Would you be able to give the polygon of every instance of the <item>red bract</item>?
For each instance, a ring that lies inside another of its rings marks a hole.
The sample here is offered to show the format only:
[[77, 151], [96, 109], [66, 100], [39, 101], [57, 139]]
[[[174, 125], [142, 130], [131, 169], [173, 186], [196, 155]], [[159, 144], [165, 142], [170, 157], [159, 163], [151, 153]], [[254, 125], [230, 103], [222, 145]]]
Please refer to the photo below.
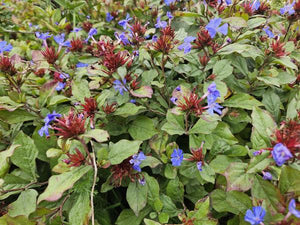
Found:
[[168, 26], [167, 26], [160, 31], [162, 34], [162, 35], [169, 36], [170, 36], [172, 40], [174, 39], [175, 35], [174, 29], [172, 29], [170, 25]]
[[71, 43], [70, 41], [71, 47], [68, 49], [72, 52], [80, 52], [82, 51], [84, 42], [82, 40], [78, 38], [76, 39], [72, 38]]
[[203, 147], [204, 142], [202, 142], [201, 147], [197, 149], [193, 149], [191, 148], [192, 157], [191, 157], [185, 160], [192, 161], [200, 162], [204, 163]]
[[260, 6], [257, 11], [257, 14], [264, 14], [270, 9], [270, 5], [269, 4], [265, 2], [261, 2]]
[[131, 26], [130, 27], [132, 34], [132, 38], [134, 43], [138, 43], [144, 41], [144, 35], [146, 32], [146, 27], [147, 25], [142, 26], [140, 22], [139, 21], [135, 21], [133, 25]]
[[121, 163], [117, 165], [113, 165], [111, 169], [112, 176], [111, 177], [111, 182], [116, 186], [120, 186], [124, 178], [129, 178], [131, 182], [133, 182], [139, 179], [140, 176], [139, 173], [135, 173], [133, 168], [129, 161], [133, 157], [130, 157], [126, 159]]
[[197, 114], [202, 113], [202, 111], [200, 107], [200, 104], [201, 100], [198, 96], [198, 95], [193, 92], [192, 91], [188, 97], [184, 96], [183, 97], [184, 101], [179, 101], [177, 105], [180, 109], [182, 111], [192, 111], [196, 113]]
[[39, 77], [43, 77], [45, 73], [46, 70], [43, 68], [40, 69], [34, 72], [35, 75]]
[[68, 35], [73, 29], [72, 25], [69, 23], [65, 26], [66, 33], [67, 31]]
[[199, 60], [201, 64], [201, 65], [205, 67], [207, 64], [209, 60], [209, 59], [205, 54], [204, 56], [200, 57], [202, 56], [199, 56]]
[[107, 54], [112, 53], [112, 55], [115, 48], [115, 46], [111, 43], [108, 41], [98, 41], [97, 44], [97, 50], [94, 51], [94, 55], [98, 57], [105, 56]]
[[113, 113], [116, 109], [116, 105], [117, 103], [108, 104], [107, 102], [106, 106], [102, 106], [102, 110], [106, 113], [104, 114], [108, 114], [106, 115]]
[[3, 56], [0, 59], [0, 71], [5, 72], [3, 73], [8, 73], [9, 75], [13, 75], [17, 72], [10, 58]]
[[103, 61], [102, 61], [104, 66], [109, 70], [105, 70], [104, 72], [110, 75], [115, 72], [116, 72], [118, 68], [122, 66], [127, 62], [129, 58], [128, 59], [127, 54], [128, 53], [122, 52], [115, 53], [112, 52], [105, 54]]
[[75, 138], [79, 135], [85, 133], [85, 126], [84, 128], [85, 123], [85, 119], [83, 115], [81, 114], [74, 113], [74, 110], [71, 110], [68, 115], [66, 115], [63, 117], [56, 119], [56, 123], [52, 126], [54, 130], [58, 131], [56, 134], [56, 136], [61, 136], [65, 139], [71, 138]]
[[273, 141], [273, 145], [280, 143], [284, 144], [291, 152], [294, 156], [296, 152], [300, 150], [300, 123], [299, 121], [291, 120], [287, 122], [284, 122], [281, 128], [275, 132], [276, 141]]
[[285, 49], [283, 48], [284, 44], [285, 43], [281, 43], [280, 40], [276, 40], [278, 41], [273, 41], [271, 45], [273, 51], [276, 57], [281, 57], [286, 55]]
[[140, 82], [138, 82], [135, 78], [135, 81], [134, 79], [130, 85], [130, 87], [134, 90], [139, 89], [137, 88], [141, 88], [139, 86]]
[[85, 157], [77, 148], [75, 149], [76, 153], [74, 154], [67, 153], [65, 154], [69, 157], [68, 159], [63, 162], [66, 162], [69, 166], [70, 167], [78, 167], [84, 164], [86, 160], [85, 161]]
[[213, 43], [212, 39], [209, 34], [207, 30], [203, 28], [197, 33], [197, 38], [194, 43], [196, 44], [198, 48], [202, 49], [203, 47], [212, 45]]
[[218, 0], [208, 0], [206, 1], [209, 6], [214, 7], [214, 8], [218, 6], [219, 2], [218, 4]]
[[155, 50], [158, 51], [162, 52], [166, 54], [168, 54], [170, 50], [174, 48], [174, 45], [172, 41], [174, 39], [171, 36], [167, 35], [161, 35], [157, 40], [157, 41], [152, 44]]
[[88, 21], [86, 21], [82, 24], [82, 28], [87, 32], [89, 32], [89, 31], [93, 26], [93, 24]]
[[85, 104], [81, 104], [81, 107], [82, 105], [84, 109], [83, 110], [84, 114], [88, 117], [94, 118], [94, 116], [98, 109], [96, 100], [92, 97], [90, 98], [85, 98]]
[[246, 2], [243, 4], [243, 5], [245, 13], [247, 13], [249, 15], [253, 15], [254, 13], [253, 6], [253, 2], [248, 2], [250, 1]]
[[294, 6], [295, 14], [299, 16], [300, 16], [300, 0], [298, 0], [295, 4]]
[[49, 47], [51, 48], [47, 47], [46, 46], [45, 50], [41, 50], [42, 55], [43, 55], [49, 64], [51, 64], [55, 63], [55, 62], [58, 58], [58, 54], [53, 46]]

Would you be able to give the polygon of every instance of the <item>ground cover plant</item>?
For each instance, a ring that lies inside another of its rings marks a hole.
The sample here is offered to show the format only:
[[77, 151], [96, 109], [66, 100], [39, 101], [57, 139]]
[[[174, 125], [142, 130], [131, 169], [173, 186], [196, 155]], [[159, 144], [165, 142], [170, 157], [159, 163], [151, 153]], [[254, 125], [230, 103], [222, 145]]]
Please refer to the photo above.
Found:
[[296, 1], [180, 0], [126, 0], [122, 1], [102, 0], [84, 0], [22, 1], [2, 1], [0, 11], [0, 225], [64, 224], [75, 225], [98, 224], [139, 225], [182, 224], [187, 225], [242, 224], [270, 224], [285, 225], [300, 224], [300, 75], [299, 71], [300, 61], [300, 0]]

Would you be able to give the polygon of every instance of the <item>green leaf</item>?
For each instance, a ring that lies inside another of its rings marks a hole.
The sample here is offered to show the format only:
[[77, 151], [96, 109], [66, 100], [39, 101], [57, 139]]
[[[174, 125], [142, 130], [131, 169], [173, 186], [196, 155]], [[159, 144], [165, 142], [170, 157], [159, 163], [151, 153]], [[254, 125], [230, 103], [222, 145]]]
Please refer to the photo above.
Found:
[[239, 93], [235, 95], [234, 95], [227, 100], [222, 104], [224, 106], [236, 108], [241, 108], [251, 110], [253, 109], [253, 106], [262, 106], [263, 104], [257, 100], [252, 96], [248, 94], [244, 93]]
[[108, 140], [109, 139], [109, 135], [107, 131], [99, 129], [92, 129], [90, 130], [86, 133], [81, 136], [86, 137], [87, 137], [95, 139], [96, 141], [102, 143], [100, 142], [104, 142]]
[[233, 67], [231, 65], [230, 61], [225, 59], [223, 60], [217, 61], [213, 68], [213, 74], [217, 75], [216, 78], [216, 80], [222, 80], [231, 75], [233, 71]]
[[258, 18], [254, 18], [247, 21], [249, 29], [251, 30], [252, 29], [258, 27], [263, 24], [266, 23], [266, 19], [261, 17], [256, 17]]
[[229, 17], [223, 20], [224, 23], [229, 23], [230, 25], [230, 29], [234, 30], [235, 31], [241, 29], [239, 28], [247, 27], [247, 23], [246, 20], [245, 20], [241, 17]]
[[154, 168], [158, 166], [160, 164], [162, 164], [162, 162], [158, 159], [154, 157], [150, 156], [147, 156], [145, 160], [144, 159], [140, 165], [140, 169], [141, 168], [148, 166], [152, 168]]
[[147, 215], [151, 212], [151, 207], [146, 207], [139, 213], [139, 217], [138, 215], [137, 217], [131, 209], [126, 209], [122, 210], [122, 211], [118, 217], [116, 222], [114, 223], [117, 225], [140, 225], [142, 221], [146, 216]]
[[257, 131], [261, 137], [263, 137], [264, 140], [267, 144], [269, 141], [270, 137], [274, 132], [276, 128], [276, 124], [273, 119], [268, 112], [257, 107], [253, 107], [253, 111], [251, 115], [252, 119], [252, 122], [253, 126]]
[[158, 72], [156, 70], [152, 69], [153, 70], [143, 71], [143, 72], [141, 76], [142, 76], [142, 80], [145, 84], [149, 85], [154, 79], [155, 78], [158, 76]]
[[149, 219], [147, 219], [145, 217], [144, 221], [145, 225], [162, 225], [160, 223]]
[[29, 182], [26, 178], [11, 174], [7, 174], [4, 178], [4, 184], [1, 184], [1, 189], [5, 191], [5, 190], [18, 189], [15, 191], [10, 191], [6, 193], [3, 194], [2, 195], [0, 191], [0, 200], [1, 200], [5, 199], [11, 195], [15, 194], [20, 193], [22, 189], [20, 188], [24, 188], [30, 181]]
[[204, 164], [202, 167], [202, 171], [197, 171], [200, 173], [198, 173], [201, 177], [204, 180], [211, 183], [215, 183], [215, 174], [214, 170], [207, 164]]
[[252, 158], [247, 169], [247, 173], [254, 173], [261, 172], [268, 167], [273, 160], [272, 158], [269, 158], [270, 153], [268, 152], [265, 153]]
[[130, 141], [123, 139], [116, 143], [110, 143], [109, 146], [110, 152], [109, 150], [108, 158], [113, 166], [114, 165], [121, 163], [122, 161], [135, 154], [138, 153], [140, 145], [142, 144], [142, 141]]
[[300, 104], [299, 97], [296, 96], [296, 97], [292, 99], [289, 103], [287, 107], [287, 118], [290, 119], [294, 119], [298, 114], [298, 110], [300, 110]]
[[22, 104], [16, 103], [15, 101], [11, 100], [11, 98], [7, 96], [1, 96], [0, 99], [0, 110], [2, 110], [13, 111], [22, 106], [24, 105]]
[[7, 150], [3, 151], [0, 152], [0, 178], [2, 178], [8, 171], [10, 167], [10, 163], [9, 159], [13, 154], [16, 148], [20, 147], [20, 145], [11, 145]]
[[296, 195], [299, 195], [300, 191], [300, 171], [289, 166], [284, 166], [282, 169], [279, 181], [279, 188], [281, 192], [281, 193], [285, 194], [287, 192], [295, 192]]
[[268, 111], [278, 120], [280, 116], [280, 110], [281, 104], [280, 97], [275, 93], [271, 91], [267, 91], [267, 92], [263, 94], [263, 98], [262, 102], [265, 106]]
[[174, 179], [169, 181], [166, 188], [166, 193], [173, 201], [178, 202], [182, 202], [184, 193], [184, 186], [181, 181], [180, 183], [178, 176]]
[[194, 126], [190, 129], [189, 134], [211, 134], [213, 130], [217, 127], [219, 118], [215, 116], [214, 117], [210, 116], [209, 117], [205, 117], [205, 119], [199, 118], [199, 119]]
[[73, 81], [72, 86], [72, 94], [73, 96], [77, 101], [84, 102], [84, 98], [86, 97], [87, 98], [91, 96], [87, 80], [82, 80], [78, 81]]
[[148, 186], [139, 184], [139, 182], [130, 182], [130, 183], [127, 189], [126, 196], [127, 201], [130, 207], [134, 212], [136, 216], [138, 216], [140, 211], [146, 206], [147, 202], [147, 198]]
[[73, 187], [74, 183], [80, 179], [83, 176], [90, 170], [93, 168], [90, 166], [80, 166], [68, 172], [58, 175], [54, 175], [49, 178], [48, 186], [47, 187], [45, 191], [39, 196], [38, 200], [38, 204], [42, 201], [44, 200], [49, 201], [55, 201], [61, 198], [62, 194], [67, 190]]
[[252, 45], [235, 43], [225, 46], [225, 47], [220, 49], [217, 53], [219, 55], [229, 55], [233, 53], [238, 53], [242, 55], [242, 56], [246, 58], [249, 57], [253, 58], [255, 60], [257, 56], [262, 56], [264, 55], [262, 51], [257, 47]]
[[234, 145], [230, 147], [230, 150], [224, 152], [225, 155], [232, 156], [246, 156], [248, 153], [248, 149], [245, 147], [241, 145]]
[[57, 96], [52, 96], [50, 99], [49, 104], [48, 102], [48, 106], [57, 105], [61, 103], [63, 103], [69, 101], [70, 101], [69, 98], [66, 97], [61, 95], [55, 95]]
[[281, 196], [280, 192], [271, 182], [264, 180], [261, 176], [257, 175], [256, 174], [253, 185], [251, 190], [252, 196], [258, 199], [262, 199], [266, 201], [268, 207], [273, 213], [278, 212], [276, 213], [284, 211], [285, 207], [283, 206], [281, 202], [283, 201], [283, 196]]
[[234, 214], [245, 213], [248, 209], [252, 207], [252, 203], [250, 197], [246, 194], [242, 192], [236, 191], [232, 191], [226, 192], [220, 189], [216, 189], [211, 193], [210, 198], [211, 196], [212, 205], [215, 210], [219, 212], [230, 212]]
[[36, 117], [36, 116], [24, 110], [20, 109], [17, 109], [12, 112], [4, 110], [0, 110], [0, 120], [4, 121], [10, 124], [14, 124], [23, 122], [28, 121], [34, 120]]
[[141, 140], [143, 141], [149, 139], [157, 133], [157, 132], [155, 129], [154, 121], [151, 119], [145, 116], [138, 116], [130, 125], [128, 131], [132, 138], [136, 140]]
[[29, 220], [29, 219], [24, 216], [11, 217], [8, 214], [4, 215], [4, 216], [0, 218], [0, 224], [3, 225], [36, 225], [36, 222], [33, 222]]
[[224, 122], [219, 122], [217, 126], [213, 132], [213, 134], [218, 136], [219, 137], [228, 144], [232, 145], [238, 142], [238, 141], [231, 132], [230, 129], [229, 125]]
[[146, 184], [148, 187], [147, 197], [148, 203], [152, 208], [158, 212], [161, 211], [162, 207], [162, 205], [161, 201], [159, 197], [159, 192], [160, 188], [158, 183], [156, 179], [153, 177], [152, 177], [145, 173], [145, 176]]
[[38, 192], [33, 189], [29, 189], [22, 192], [21, 193], [16, 201], [12, 203], [9, 207], [9, 209], [8, 214], [12, 217], [14, 217], [22, 215], [26, 216], [28, 218], [29, 215], [36, 210], [36, 199], [38, 195]]
[[181, 114], [180, 116], [174, 114], [169, 110], [166, 117], [167, 118], [167, 122], [163, 125], [161, 129], [165, 131], [169, 134], [172, 135], [177, 134], [181, 135], [185, 133], [184, 124], [184, 118]]
[[236, 162], [242, 161], [239, 159], [233, 158], [223, 155], [217, 155], [216, 158], [211, 161], [209, 165], [210, 165], [210, 167], [214, 169], [215, 173], [219, 173], [221, 174], [225, 172], [225, 171], [231, 163]]
[[127, 103], [117, 109], [114, 113], [114, 115], [118, 115], [123, 117], [127, 117], [138, 114], [139, 113], [143, 110], [146, 109], [145, 107], [141, 106], [136, 106], [135, 104], [131, 103]]
[[287, 56], [283, 57], [277, 58], [273, 58], [275, 59], [271, 62], [273, 63], [285, 66], [286, 67], [296, 70], [299, 68], [295, 65], [295, 64], [291, 62], [291, 58]]
[[249, 164], [245, 163], [233, 162], [235, 163], [231, 163], [229, 167], [226, 170], [224, 174], [225, 178], [226, 176], [227, 184], [227, 190], [230, 191], [232, 190], [245, 191], [249, 190], [252, 186], [254, 178], [254, 176], [255, 175], [246, 173], [246, 170]]
[[76, 195], [76, 199], [73, 203], [69, 213], [69, 220], [70, 224], [75, 225], [79, 225], [88, 224], [89, 219], [90, 205], [90, 197], [89, 192], [83, 192]]
[[26, 135], [21, 131], [15, 138], [13, 144], [16, 145], [21, 145], [14, 152], [11, 158], [12, 163], [14, 164], [27, 173], [35, 180], [36, 178], [36, 164], [35, 160], [36, 160], [38, 154], [38, 150], [35, 145], [33, 140], [28, 136]]

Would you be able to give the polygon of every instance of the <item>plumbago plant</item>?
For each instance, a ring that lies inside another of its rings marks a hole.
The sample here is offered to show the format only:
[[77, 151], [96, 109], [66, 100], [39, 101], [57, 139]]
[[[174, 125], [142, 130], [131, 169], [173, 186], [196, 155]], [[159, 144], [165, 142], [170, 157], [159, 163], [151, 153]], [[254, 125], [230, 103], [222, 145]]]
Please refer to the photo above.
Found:
[[271, 224], [284, 225], [299, 224], [300, 178], [300, 76], [299, 72], [300, 60], [299, 41], [300, 1], [275, 2], [269, 1], [206, 0], [202, 1], [165, 0], [117, 1], [6, 1], [1, 5], [0, 80], [0, 224], [68, 224], [72, 225], [97, 224], [139, 225], [180, 224], [190, 225], [237, 224]]

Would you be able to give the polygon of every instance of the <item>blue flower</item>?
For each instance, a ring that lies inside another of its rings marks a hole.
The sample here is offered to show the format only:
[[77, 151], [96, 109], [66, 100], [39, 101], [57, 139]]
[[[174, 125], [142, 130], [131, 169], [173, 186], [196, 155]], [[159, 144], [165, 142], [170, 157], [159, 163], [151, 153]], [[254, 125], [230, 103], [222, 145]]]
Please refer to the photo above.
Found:
[[232, 4], [232, 1], [230, 0], [225, 0], [226, 4], [228, 5]]
[[263, 170], [262, 174], [263, 172], [263, 179], [268, 180], [272, 180], [272, 174], [269, 172], [264, 172]]
[[197, 162], [196, 166], [197, 164], [197, 169], [200, 171], [202, 171], [202, 162], [201, 161]]
[[45, 40], [51, 37], [53, 35], [49, 35], [49, 32], [45, 33], [35, 32], [36, 37], [40, 39]]
[[177, 91], [181, 91], [181, 89], [180, 85], [176, 87], [175, 90]]
[[215, 110], [215, 112], [219, 113], [217, 114], [221, 114], [223, 112], [220, 109], [224, 108], [218, 104], [218, 103], [214, 102], [216, 101], [219, 96], [220, 98], [220, 92], [217, 90], [215, 82], [214, 82], [208, 86], [207, 92], [208, 92], [207, 96], [208, 110], [207, 110], [209, 114], [213, 115]]
[[296, 2], [294, 1], [293, 0], [292, 4], [288, 4], [284, 6], [284, 7], [280, 9], [280, 14], [283, 15], [287, 13], [290, 15], [294, 14], [295, 12], [294, 8], [293, 8]]
[[252, 2], [251, 7], [252, 10], [255, 11], [259, 9], [260, 5], [260, 1], [258, 0], [254, 0], [254, 2]]
[[190, 42], [192, 42], [197, 38], [190, 36], [189, 36], [184, 39], [184, 43], [179, 46], [178, 47], [179, 50], [184, 50], [185, 55], [186, 54], [191, 51], [192, 46]]
[[138, 154], [133, 155], [129, 162], [131, 163], [129, 164], [133, 164], [133, 169], [139, 172], [141, 172], [141, 170], [140, 165], [142, 161], [146, 159], [146, 157], [143, 152], [141, 152]]
[[55, 42], [61, 46], [71, 47], [70, 41], [65, 41], [65, 34], [63, 33], [60, 35], [54, 36], [54, 40], [57, 41]]
[[129, 21], [132, 20], [132, 19], [128, 13], [127, 14], [125, 19], [118, 22], [119, 25], [123, 27], [124, 30], [127, 28], [128, 24]]
[[116, 31], [115, 33], [115, 37], [125, 45], [130, 44], [130, 42], [125, 33], [125, 32], [120, 33], [122, 34], [118, 34]]
[[167, 17], [170, 19], [173, 19], [173, 17], [172, 13], [168, 11], [167, 13]]
[[123, 95], [123, 91], [127, 91], [127, 90], [124, 85], [126, 84], [126, 80], [124, 77], [123, 82], [123, 84], [120, 80], [116, 80], [112, 83], [114, 84], [114, 88], [117, 92], [118, 90], [120, 94]]
[[222, 35], [227, 35], [228, 31], [228, 24], [226, 23], [221, 26], [220, 25], [222, 21], [222, 19], [220, 18], [215, 18], [211, 20], [210, 21], [206, 26], [205, 28], [206, 28], [209, 33], [212, 39], [213, 38], [214, 38], [217, 32], [224, 34]]
[[138, 180], [141, 185], [144, 186], [146, 183], [145, 178], [140, 179]]
[[87, 42], [90, 38], [97, 34], [97, 29], [95, 28], [91, 28], [88, 33], [88, 37], [85, 41]]
[[252, 208], [253, 212], [249, 209], [246, 212], [246, 214], [244, 218], [245, 221], [250, 223], [252, 225], [257, 225], [264, 221], [264, 217], [266, 213], [265, 209], [260, 206], [257, 206]]
[[47, 114], [47, 115], [44, 120], [45, 124], [45, 125], [49, 125], [50, 123], [56, 119], [56, 117], [61, 117], [61, 114], [59, 114], [54, 111], [51, 113]]
[[76, 64], [77, 69], [78, 68], [87, 67], [89, 64], [84, 63], [80, 62]]
[[5, 41], [0, 41], [0, 54], [6, 51], [8, 52], [12, 50], [12, 48], [13, 48], [11, 44], [7, 44], [7, 42]]
[[152, 38], [153, 43], [154, 42], [157, 42], [158, 38], [155, 34]]
[[77, 28], [75, 27], [72, 32], [78, 33], [78, 32], [82, 30], [82, 28]]
[[170, 100], [173, 104], [177, 105], [176, 102], [176, 101], [179, 99], [175, 97], [171, 97]]
[[270, 38], [274, 38], [275, 36], [270, 29], [268, 25], [265, 29], [264, 27], [263, 29]]
[[111, 12], [107, 12], [106, 15], [106, 21], [109, 22], [113, 20], [115, 18], [109, 13]]
[[288, 148], [281, 143], [277, 143], [273, 148], [273, 150], [272, 152], [273, 158], [278, 166], [282, 166], [285, 162], [287, 160], [288, 160], [294, 156], [290, 153], [290, 152]]
[[221, 108], [222, 109], [223, 107], [222, 106], [215, 102], [214, 103], [208, 106], [208, 108], [207, 112], [212, 115], [214, 114], [214, 111], [220, 115], [222, 114]]
[[161, 18], [160, 15], [157, 19], [155, 26], [155, 28], [165, 28], [167, 26], [167, 22], [165, 21], [161, 21], [160, 18]]
[[49, 130], [48, 130], [50, 126], [48, 125], [44, 125], [38, 132], [38, 134], [42, 137], [43, 137], [45, 133], [45, 136], [49, 136]]
[[168, 6], [172, 3], [176, 2], [176, 0], [164, 0], [164, 3]]
[[58, 85], [56, 87], [56, 91], [61, 91], [63, 88], [64, 90], [64, 88], [66, 84], [63, 82], [58, 82]]
[[300, 218], [300, 211], [296, 209], [296, 204], [295, 199], [291, 199], [290, 203], [289, 204], [289, 212], [298, 218]]
[[180, 166], [182, 161], [183, 161], [183, 152], [182, 150], [178, 148], [179, 149], [174, 149], [172, 155], [171, 153], [171, 157], [172, 165], [175, 166]]
[[136, 100], [135, 99], [131, 99], [130, 102], [131, 103], [135, 104], [136, 102]]

